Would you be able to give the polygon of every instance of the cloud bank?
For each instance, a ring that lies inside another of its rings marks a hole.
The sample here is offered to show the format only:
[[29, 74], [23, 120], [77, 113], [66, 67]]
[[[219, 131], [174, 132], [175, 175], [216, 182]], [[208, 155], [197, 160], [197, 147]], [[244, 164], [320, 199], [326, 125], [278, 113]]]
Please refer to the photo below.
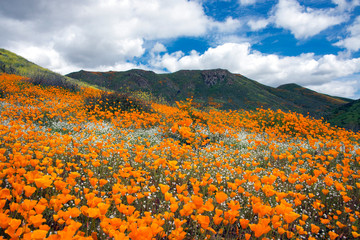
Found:
[[[117, 62], [125, 62], [144, 55], [145, 49], [143, 45], [145, 40], [150, 40], [168, 38], [174, 38], [182, 36], [199, 36], [205, 34], [210, 28], [226, 29], [233, 29], [236, 20], [229, 19], [223, 23], [214, 21], [205, 15], [200, 4], [194, 1], [178, 0], [160, 0], [148, 1], [144, 0], [124, 1], [105, 0], [101, 1], [89, 1], [81, 0], [77, 1], [67, 0], [62, 1], [30, 0], [25, 1], [17, 0], [5, 1], [0, 2], [0, 31], [8, 37], [0, 39], [0, 44], [18, 52], [32, 53], [25, 57], [39, 59], [43, 62], [44, 58], [50, 58], [54, 55], [53, 51], [58, 52], [68, 64], [80, 67], [94, 67], [102, 65], [111, 65]], [[56, 70], [61, 70], [61, 64], [54, 65], [54, 60], [50, 60], [46, 66], [57, 66]], [[40, 48], [44, 49], [38, 55], [30, 49]]]

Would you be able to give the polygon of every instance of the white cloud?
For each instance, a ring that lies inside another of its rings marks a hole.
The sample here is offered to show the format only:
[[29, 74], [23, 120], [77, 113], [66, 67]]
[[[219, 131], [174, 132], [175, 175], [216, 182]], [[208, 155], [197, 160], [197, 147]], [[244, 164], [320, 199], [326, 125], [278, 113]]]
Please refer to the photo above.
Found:
[[334, 55], [325, 55], [319, 58], [310, 53], [292, 57], [282, 57], [272, 54], [265, 54], [252, 50], [250, 43], [227, 43], [214, 48], [210, 48], [202, 54], [194, 51], [187, 55], [181, 52], [176, 52], [172, 54], [166, 54], [153, 60], [152, 64], [159, 69], [165, 68], [172, 72], [183, 69], [202, 69], [223, 68], [235, 73], [239, 73], [267, 85], [276, 86], [290, 82], [294, 82], [303, 85], [311, 85], [315, 86], [323, 84], [336, 79], [360, 72], [360, 58], [348, 59], [342, 59]]
[[256, 19], [252, 19], [250, 20], [249, 20], [247, 24], [248, 24], [248, 25], [251, 29], [252, 31], [256, 31], [266, 28], [270, 22], [270, 20], [268, 19], [260, 19], [254, 20]]
[[[98, 66], [112, 66], [115, 62], [125, 63], [143, 55], [146, 50], [144, 44], [146, 40], [153, 41], [188, 36], [196, 37], [204, 35], [212, 31], [223, 33], [231, 32], [238, 28], [241, 23], [237, 20], [229, 17], [223, 22], [218, 22], [208, 17], [204, 12], [201, 3], [197, 1], [177, 0], [156, 0], [152, 1], [142, 0], [123, 1], [111, 0], [96, 1], [80, 0], [76, 1], [68, 0], [58, 1], [36, 0], [5, 0], [0, 2], [0, 31], [4, 37], [0, 37], [0, 45], [5, 48], [28, 52], [32, 52], [32, 59], [37, 64], [49, 63], [42, 66], [52, 68], [55, 64], [64, 74], [65, 68], [61, 70], [61, 66], [72, 65], [81, 68], [94, 68]], [[43, 60], [44, 53], [32, 51], [34, 48], [43, 49], [50, 56], [56, 53], [61, 64]]]
[[239, 0], [239, 3], [242, 5], [246, 5], [244, 6], [248, 5], [251, 5], [256, 3], [256, 0]]
[[154, 46], [151, 51], [153, 53], [158, 53], [165, 52], [167, 51], [166, 47], [162, 44], [158, 42], [154, 45]]
[[360, 16], [358, 16], [355, 20], [353, 24], [347, 28], [347, 30], [350, 34], [350, 36], [334, 44], [337, 46], [343, 47], [351, 51], [358, 51], [360, 48]]
[[298, 39], [305, 39], [312, 36], [316, 35], [322, 31], [332, 26], [337, 25], [345, 21], [348, 18], [344, 15], [341, 15], [335, 12], [334, 9], [324, 9], [320, 10], [302, 6], [295, 0], [280, 0], [275, 9], [274, 19], [277, 26], [286, 29], [290, 30], [293, 35]]
[[359, 82], [355, 80], [351, 80], [353, 81], [332, 81], [319, 85], [309, 85], [304, 87], [306, 87], [313, 90], [321, 93], [325, 93], [334, 96], [341, 96], [351, 98], [357, 98], [359, 97], [355, 95], [359, 89]]
[[85, 70], [92, 71], [98, 71], [102, 72], [111, 71], [126, 71], [130, 69], [135, 69], [152, 70], [147, 67], [143, 65], [138, 65], [133, 63], [127, 62], [121, 62], [111, 65], [101, 65], [95, 68], [90, 68]]
[[67, 63], [60, 54], [50, 47], [25, 46], [25, 44], [18, 44], [12, 48], [9, 48], [9, 50], [23, 57], [32, 62], [36, 63], [41, 66], [46, 66], [46, 68], [50, 69], [55, 72], [59, 73], [63, 73], [63, 74], [78, 70], [77, 66], [67, 64]]
[[233, 17], [227, 17], [224, 22], [214, 22], [210, 24], [211, 28], [216, 30], [217, 32], [224, 33], [234, 32], [242, 26], [242, 23], [237, 19], [231, 18]]
[[360, 0], [354, 0], [350, 1], [346, 0], [332, 0], [332, 2], [337, 5], [338, 5], [338, 9], [341, 11], [352, 11], [356, 6], [360, 6]]

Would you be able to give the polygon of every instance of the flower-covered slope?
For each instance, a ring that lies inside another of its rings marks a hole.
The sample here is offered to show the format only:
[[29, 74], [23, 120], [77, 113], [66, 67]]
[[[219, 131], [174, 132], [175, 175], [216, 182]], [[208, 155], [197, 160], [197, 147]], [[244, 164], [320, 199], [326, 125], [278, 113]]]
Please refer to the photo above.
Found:
[[219, 239], [328, 239], [358, 238], [360, 233], [360, 160], [359, 137], [357, 133], [331, 127], [327, 123], [294, 113], [259, 109], [255, 111], [220, 111], [216, 110], [200, 111], [194, 108], [191, 100], [177, 103], [177, 107], [152, 103], [153, 112], [123, 111], [111, 108], [102, 112], [96, 108], [89, 111], [84, 104], [86, 98], [98, 96], [101, 92], [84, 87], [79, 93], [53, 87], [34, 86], [17, 75], [1, 74], [0, 82], [0, 235], [4, 239]]

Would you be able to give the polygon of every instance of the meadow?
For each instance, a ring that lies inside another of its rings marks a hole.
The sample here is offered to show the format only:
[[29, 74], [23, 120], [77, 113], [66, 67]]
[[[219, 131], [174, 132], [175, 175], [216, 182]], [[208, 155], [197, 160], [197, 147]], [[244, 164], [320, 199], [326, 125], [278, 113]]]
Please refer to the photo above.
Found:
[[360, 237], [360, 134], [339, 128], [331, 127], [328, 123], [295, 113], [260, 109], [253, 111], [221, 111], [214, 108], [198, 110], [191, 99], [173, 106], [153, 102], [148, 103], [149, 109], [132, 109], [134, 99], [125, 99], [130, 107], [125, 111], [100, 99], [101, 91], [83, 87], [77, 91], [48, 86], [35, 85], [18, 75], [0, 74], [0, 239], [333, 239], [354, 239]]

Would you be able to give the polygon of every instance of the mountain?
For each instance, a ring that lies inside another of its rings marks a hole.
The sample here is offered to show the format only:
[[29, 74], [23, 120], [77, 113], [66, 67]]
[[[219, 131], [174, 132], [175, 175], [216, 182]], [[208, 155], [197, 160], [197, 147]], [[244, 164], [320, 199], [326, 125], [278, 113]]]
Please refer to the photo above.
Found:
[[330, 112], [334, 107], [340, 106], [353, 101], [353, 100], [349, 99], [331, 96], [324, 94], [319, 93], [315, 91], [308, 89], [296, 84], [292, 83], [286, 84], [280, 86], [275, 89], [273, 88], [269, 90], [275, 95], [293, 103], [300, 108], [300, 112], [303, 109], [312, 109], [309, 111], [310, 115], [317, 117], [323, 117], [326, 113]]
[[329, 96], [307, 89], [295, 84], [287, 84], [275, 88], [267, 86], [245, 77], [239, 74], [233, 74], [228, 71], [223, 69], [203, 70], [182, 70], [174, 73], [158, 74], [151, 71], [147, 71], [136, 69], [127, 71], [119, 72], [110, 71], [108, 72], [91, 72], [82, 70], [68, 74], [69, 77], [117, 91], [139, 91], [148, 92], [156, 96], [164, 99], [171, 103], [191, 97], [197, 102], [206, 105], [221, 105], [221, 109], [242, 109], [251, 110], [261, 107], [275, 109], [290, 110], [305, 114], [309, 113], [311, 116], [320, 117], [329, 112], [334, 108], [343, 105], [353, 100]]
[[330, 124], [346, 128], [355, 131], [359, 131], [360, 129], [360, 99], [359, 99], [344, 105], [342, 105], [337, 108], [333, 109], [333, 111], [327, 116], [325, 118]]

